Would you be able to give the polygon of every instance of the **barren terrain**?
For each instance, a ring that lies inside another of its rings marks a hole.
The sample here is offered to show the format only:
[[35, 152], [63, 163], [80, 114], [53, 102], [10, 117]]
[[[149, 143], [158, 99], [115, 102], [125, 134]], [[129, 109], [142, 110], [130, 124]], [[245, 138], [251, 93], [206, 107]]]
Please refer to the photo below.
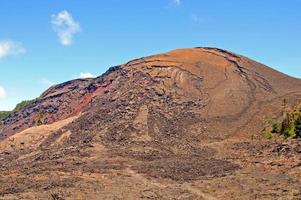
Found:
[[224, 50], [213, 48], [178, 49], [167, 53], [133, 60], [123, 65], [110, 68], [105, 74], [94, 79], [80, 79], [54, 86], [42, 94], [36, 101], [6, 118], [0, 125], [0, 199], [202, 199], [301, 199], [301, 141], [297, 139], [286, 139], [277, 135], [269, 139], [263, 136], [262, 131], [281, 118], [285, 110], [292, 110], [301, 106], [301, 80], [290, 77], [245, 57]]

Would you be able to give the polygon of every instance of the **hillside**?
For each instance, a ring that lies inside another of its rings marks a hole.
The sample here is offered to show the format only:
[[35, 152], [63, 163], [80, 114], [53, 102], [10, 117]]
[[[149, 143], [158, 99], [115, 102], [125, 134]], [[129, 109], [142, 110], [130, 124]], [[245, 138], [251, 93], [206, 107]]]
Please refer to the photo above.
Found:
[[10, 111], [0, 111], [0, 121], [1, 121], [7, 117], [8, 117], [8, 116], [10, 113]]
[[213, 48], [195, 48], [193, 49], [180, 49], [162, 54], [137, 59], [122, 65], [110, 68], [105, 74], [93, 79], [78, 79], [54, 86], [43, 93], [39, 98], [7, 117], [0, 125], [0, 198], [9, 199], [82, 199], [272, 199], [301, 199], [301, 142], [297, 139], [287, 140], [279, 136], [268, 139], [261, 133], [283, 118], [283, 113], [301, 107], [301, 80], [290, 77], [243, 56], [225, 50]]

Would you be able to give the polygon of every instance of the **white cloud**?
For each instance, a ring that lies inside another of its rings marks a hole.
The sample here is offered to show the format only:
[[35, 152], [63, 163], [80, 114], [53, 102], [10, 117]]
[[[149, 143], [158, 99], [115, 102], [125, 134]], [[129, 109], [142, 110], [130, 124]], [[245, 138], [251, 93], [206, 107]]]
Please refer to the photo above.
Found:
[[0, 41], [0, 59], [10, 55], [16, 55], [21, 54], [26, 52], [26, 50], [22, 45], [21, 43], [12, 41], [10, 40], [4, 40]]
[[5, 87], [0, 86], [0, 100], [2, 98], [6, 98], [6, 92], [4, 88]]
[[80, 31], [80, 24], [74, 20], [72, 16], [68, 11], [64, 10], [59, 13], [55, 15], [55, 14], [51, 16], [51, 23], [54, 30], [58, 35], [59, 38], [62, 45], [67, 46], [72, 44], [73, 42], [73, 35]]
[[176, 6], [180, 6], [181, 4], [181, 0], [172, 0], [172, 1]]
[[94, 78], [95, 76], [89, 72], [81, 72], [79, 76], [79, 78], [83, 79], [88, 78]]
[[44, 78], [40, 80], [42, 81], [41, 82], [45, 85], [50, 87], [51, 86], [55, 84], [51, 81], [45, 78]]

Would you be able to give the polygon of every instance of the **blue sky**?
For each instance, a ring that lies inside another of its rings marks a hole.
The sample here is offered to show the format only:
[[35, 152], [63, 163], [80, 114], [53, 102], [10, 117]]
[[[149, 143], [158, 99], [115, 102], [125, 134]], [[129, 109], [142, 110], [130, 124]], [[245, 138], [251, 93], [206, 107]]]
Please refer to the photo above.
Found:
[[212, 0], [114, 0], [107, 1], [93, 0], [28, 0], [24, 1], [16, 0], [1, 0], [0, 6], [0, 110], [9, 110], [22, 100], [35, 98], [51, 85], [69, 80], [84, 75], [99, 75], [111, 66], [124, 63], [135, 58], [163, 52], [178, 48], [202, 46], [209, 46], [227, 49], [247, 56], [290, 75], [301, 78], [301, 1], [297, 0], [278, 1], [272, 0], [230, 0], [226, 1]]

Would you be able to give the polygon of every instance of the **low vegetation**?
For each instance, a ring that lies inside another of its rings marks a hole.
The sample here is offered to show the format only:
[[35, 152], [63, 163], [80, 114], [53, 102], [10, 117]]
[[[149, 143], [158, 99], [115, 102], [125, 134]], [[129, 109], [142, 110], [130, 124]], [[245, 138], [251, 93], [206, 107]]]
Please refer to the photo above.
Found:
[[279, 134], [285, 137], [286, 138], [301, 138], [301, 109], [299, 109], [294, 111], [286, 113], [284, 118], [281, 123], [277, 122], [273, 124], [272, 129], [271, 131], [264, 130], [263, 135], [268, 138], [270, 138], [274, 135], [272, 134]]
[[16, 112], [16, 111], [20, 110], [28, 105], [36, 100], [37, 99], [32, 99], [34, 100], [27, 100], [23, 101], [16, 105], [16, 106], [12, 112]]
[[273, 126], [272, 132], [275, 133], [281, 133], [281, 124], [277, 122], [278, 123], [274, 123]]
[[11, 112], [12, 111], [0, 111], [0, 121], [1, 121], [6, 118], [8, 117]]
[[263, 130], [263, 135], [264, 137], [269, 139], [273, 137], [273, 135], [272, 131], [269, 131], [265, 130], [264, 132]]
[[37, 99], [32, 99], [34, 100], [27, 100], [23, 101], [16, 105], [16, 107], [11, 111], [0, 111], [0, 121], [4, 120], [6, 118], [12, 113], [17, 111], [20, 110], [36, 100]]
[[36, 123], [36, 126], [39, 126], [44, 124], [45, 116], [46, 115], [42, 112], [40, 112]]

